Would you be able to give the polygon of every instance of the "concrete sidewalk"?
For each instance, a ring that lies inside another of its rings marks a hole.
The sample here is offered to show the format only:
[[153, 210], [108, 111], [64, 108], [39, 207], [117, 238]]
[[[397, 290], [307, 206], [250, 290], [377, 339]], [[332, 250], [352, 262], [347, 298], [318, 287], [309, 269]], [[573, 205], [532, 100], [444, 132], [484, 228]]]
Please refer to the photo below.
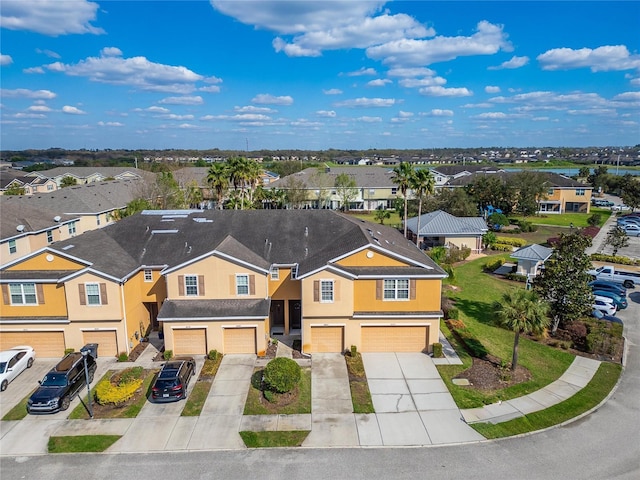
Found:
[[467, 423], [473, 423], [486, 422], [494, 424], [503, 422], [548, 408], [570, 398], [587, 385], [600, 366], [601, 362], [583, 357], [577, 356], [571, 365], [560, 378], [543, 388], [528, 395], [502, 402], [496, 403], [479, 408], [462, 410], [462, 415]]

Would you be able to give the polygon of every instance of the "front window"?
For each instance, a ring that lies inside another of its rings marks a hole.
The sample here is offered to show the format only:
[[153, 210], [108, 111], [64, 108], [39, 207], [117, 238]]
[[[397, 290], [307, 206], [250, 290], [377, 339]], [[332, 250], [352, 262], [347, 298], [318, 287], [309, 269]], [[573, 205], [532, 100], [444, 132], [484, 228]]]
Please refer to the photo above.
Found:
[[97, 226], [100, 226], [101, 221], [100, 220], [100, 215], [96, 215], [96, 222]]
[[585, 194], [585, 189], [581, 188], [580, 188], [576, 190], [576, 195], [579, 196], [584, 196]]
[[68, 234], [72, 236], [76, 234], [76, 223], [75, 221], [68, 223]]
[[52, 184], [48, 184], [47, 186], [47, 190], [50, 191], [54, 190], [53, 189], [53, 185]]
[[85, 284], [85, 288], [87, 299], [87, 305], [101, 305], [100, 292], [99, 285], [96, 283], [92, 284]]
[[279, 280], [279, 268], [275, 267], [272, 267], [270, 272], [271, 278], [271, 280]]
[[398, 190], [397, 187], [392, 187], [391, 192], [392, 195], [396, 195]]
[[144, 281], [147, 282], [151, 282], [153, 281], [153, 277], [152, 270], [150, 269], [144, 269]]
[[8, 244], [9, 246], [9, 253], [12, 254], [16, 253], [17, 251], [17, 247], [16, 240], [9, 240]]
[[53, 232], [50, 230], [46, 232], [47, 234], [47, 243], [49, 244], [53, 243]]
[[334, 301], [334, 284], [333, 280], [320, 280], [320, 291], [321, 297], [320, 295], [321, 302], [325, 302], [330, 303]]
[[409, 279], [384, 279], [384, 300], [404, 300], [409, 299]]
[[196, 275], [189, 275], [185, 277], [185, 291], [187, 296], [198, 296], [198, 279]]
[[547, 194], [551, 196], [552, 195], [554, 194], [554, 190], [555, 189], [552, 188], [548, 189]]
[[248, 295], [249, 293], [249, 280], [248, 275], [237, 275], [236, 278], [236, 289], [237, 295]]
[[11, 303], [14, 305], [36, 305], [37, 303], [35, 284], [31, 283], [27, 283], [23, 284], [9, 284], [9, 287], [11, 299]]

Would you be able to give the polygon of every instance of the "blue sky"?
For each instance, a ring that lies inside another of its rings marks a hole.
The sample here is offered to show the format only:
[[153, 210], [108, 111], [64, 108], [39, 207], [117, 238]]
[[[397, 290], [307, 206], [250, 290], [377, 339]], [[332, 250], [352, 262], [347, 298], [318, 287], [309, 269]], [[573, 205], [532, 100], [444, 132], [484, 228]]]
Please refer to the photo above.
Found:
[[402, 1], [159, 1], [3, 0], [0, 7], [1, 149], [55, 148], [137, 148], [310, 149], [427, 148], [513, 146], [619, 146], [640, 144], [640, 2]]

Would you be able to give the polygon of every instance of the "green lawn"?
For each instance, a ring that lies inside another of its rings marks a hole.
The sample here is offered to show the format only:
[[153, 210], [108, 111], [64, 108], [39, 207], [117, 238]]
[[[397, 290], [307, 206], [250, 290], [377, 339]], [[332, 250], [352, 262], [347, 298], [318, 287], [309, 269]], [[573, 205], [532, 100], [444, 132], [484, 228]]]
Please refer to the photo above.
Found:
[[2, 421], [13, 421], [20, 420], [27, 416], [27, 402], [30, 397], [35, 391], [35, 389], [30, 393], [17, 404], [2, 417]]
[[[395, 227], [400, 227], [402, 224], [401, 212], [390, 211], [391, 215], [390, 218], [384, 220], [384, 225]], [[351, 211], [347, 213], [354, 217], [374, 223], [380, 223], [375, 218], [375, 212], [361, 212], [355, 213]]]
[[308, 431], [267, 431], [261, 432], [243, 431], [239, 434], [248, 448], [290, 447], [300, 446], [310, 432]]
[[[445, 294], [455, 300], [460, 313], [460, 317], [474, 337], [482, 343], [489, 353], [507, 362], [511, 361], [514, 333], [493, 325], [492, 301], [499, 299], [503, 292], [510, 288], [523, 288], [522, 284], [499, 279], [482, 272], [482, 264], [497, 257], [478, 259], [455, 268], [455, 290], [447, 289]], [[529, 370], [533, 380], [500, 390], [485, 392], [466, 387], [454, 385], [451, 379], [472, 365], [472, 358], [460, 347], [445, 326], [442, 331], [454, 345], [464, 365], [446, 365], [437, 367], [460, 409], [461, 408], [472, 408], [528, 394], [545, 386], [559, 378], [575, 358], [570, 354], [521, 337], [519, 349], [519, 364]]]
[[120, 438], [122, 437], [118, 435], [84, 435], [82, 436], [53, 436], [49, 438], [48, 447], [49, 453], [66, 453], [89, 452], [103, 452]]
[[622, 370], [621, 364], [602, 363], [594, 376], [587, 386], [570, 398], [552, 407], [510, 421], [497, 424], [480, 423], [471, 425], [477, 432], [490, 439], [504, 437], [540, 430], [566, 421], [588, 411], [596, 406], [604, 400], [614, 387], [617, 382]]
[[302, 368], [300, 381], [297, 387], [297, 396], [288, 403], [282, 404], [271, 403], [266, 400], [258, 387], [261, 381], [263, 369], [258, 367], [254, 372], [245, 405], [244, 415], [292, 414], [302, 414], [311, 413], [311, 372], [310, 368]]
[[559, 226], [569, 228], [572, 223], [574, 227], [578, 227], [580, 228], [589, 226], [588, 219], [593, 214], [598, 213], [601, 215], [599, 227], [601, 227], [611, 214], [611, 210], [604, 208], [595, 208], [591, 208], [590, 214], [584, 213], [545, 214], [534, 215], [529, 217], [509, 216], [511, 218], [516, 218], [520, 220], [525, 220], [533, 224]]
[[365, 372], [361, 354], [359, 353], [353, 356], [349, 354], [345, 355], [345, 359], [349, 375], [349, 380], [353, 410], [354, 413], [373, 413], [375, 412]]

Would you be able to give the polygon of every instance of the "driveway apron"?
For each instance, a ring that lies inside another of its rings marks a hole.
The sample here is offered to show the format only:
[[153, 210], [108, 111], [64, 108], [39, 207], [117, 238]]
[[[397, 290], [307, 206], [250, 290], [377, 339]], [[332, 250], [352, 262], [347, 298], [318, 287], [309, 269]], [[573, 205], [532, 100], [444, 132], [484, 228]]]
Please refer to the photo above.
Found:
[[456, 443], [483, 440], [483, 437], [465, 423], [460, 412], [447, 389], [430, 357], [421, 353], [363, 353], [363, 360], [380, 431], [382, 445], [423, 445]]

